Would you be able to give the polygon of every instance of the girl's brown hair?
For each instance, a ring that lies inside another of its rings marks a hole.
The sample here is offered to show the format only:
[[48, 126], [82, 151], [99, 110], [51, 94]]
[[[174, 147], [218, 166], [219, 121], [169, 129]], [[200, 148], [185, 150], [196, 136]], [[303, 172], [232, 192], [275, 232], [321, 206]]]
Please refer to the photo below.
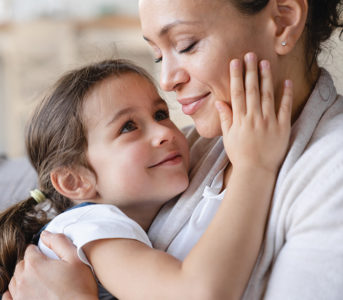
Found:
[[0, 213], [0, 294], [6, 291], [17, 262], [22, 259], [27, 245], [32, 242], [34, 236], [51, 218], [51, 212], [54, 215], [59, 214], [73, 205], [71, 201], [57, 192], [51, 183], [50, 174], [55, 168], [81, 165], [89, 168], [85, 155], [87, 144], [85, 128], [82, 117], [82, 111], [83, 101], [88, 93], [99, 83], [109, 77], [118, 77], [127, 73], [134, 73], [140, 75], [154, 84], [153, 80], [145, 70], [126, 60], [116, 59], [118, 60], [106, 60], [74, 70], [64, 75], [55, 85], [50, 95], [43, 99], [36, 109], [28, 126], [26, 134], [26, 147], [29, 158], [38, 175], [39, 181], [39, 187], [46, 197], [45, 201], [38, 205], [34, 199], [30, 198], [15, 205]]

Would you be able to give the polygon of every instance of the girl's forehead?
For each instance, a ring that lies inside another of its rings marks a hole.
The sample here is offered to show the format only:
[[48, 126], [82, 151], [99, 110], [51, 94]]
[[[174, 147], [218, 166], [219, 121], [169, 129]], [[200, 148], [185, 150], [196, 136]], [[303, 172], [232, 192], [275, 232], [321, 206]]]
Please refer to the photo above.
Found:
[[113, 76], [106, 79], [94, 86], [90, 93], [85, 97], [83, 108], [83, 114], [86, 120], [99, 119], [108, 114], [125, 106], [147, 103], [158, 97], [158, 92], [152, 82], [142, 75], [134, 73], [127, 73], [115, 77]]
[[136, 92], [144, 90], [148, 92], [155, 90], [155, 88], [152, 82], [142, 75], [134, 72], [127, 73], [121, 74], [109, 77], [96, 84], [90, 92], [88, 98], [96, 97], [98, 100], [105, 99], [116, 99], [120, 102], [122, 98]]

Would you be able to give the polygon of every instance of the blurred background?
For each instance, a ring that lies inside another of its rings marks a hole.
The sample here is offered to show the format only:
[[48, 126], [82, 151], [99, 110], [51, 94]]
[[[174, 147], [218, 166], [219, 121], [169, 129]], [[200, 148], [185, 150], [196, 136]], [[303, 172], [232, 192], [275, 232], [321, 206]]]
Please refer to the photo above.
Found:
[[[151, 53], [140, 32], [137, 7], [138, 0], [0, 0], [0, 155], [4, 154], [11, 158], [25, 155], [24, 144], [24, 127], [36, 102], [40, 100], [45, 90], [53, 84], [57, 78], [67, 70], [88, 62], [105, 58], [127, 58], [133, 60], [145, 68], [157, 78], [159, 73], [157, 67], [153, 62]], [[333, 73], [339, 91], [343, 93], [343, 42], [340, 42], [336, 33], [329, 43], [331, 51], [324, 51], [321, 56], [321, 63]], [[173, 95], [164, 95], [170, 103], [172, 119], [181, 127], [192, 123], [190, 118], [183, 115], [177, 103], [172, 99]]]

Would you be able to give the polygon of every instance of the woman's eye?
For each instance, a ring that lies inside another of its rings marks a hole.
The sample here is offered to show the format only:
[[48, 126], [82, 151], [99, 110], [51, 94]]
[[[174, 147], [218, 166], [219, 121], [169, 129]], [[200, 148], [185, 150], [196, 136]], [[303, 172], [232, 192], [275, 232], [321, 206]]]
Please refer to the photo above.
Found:
[[156, 63], [160, 63], [162, 61], [162, 57], [158, 57], [160, 58], [155, 58], [154, 61]]
[[136, 124], [132, 121], [127, 121], [122, 127], [120, 131], [120, 134], [125, 133], [127, 133], [137, 129], [137, 128]]
[[169, 118], [169, 114], [168, 110], [158, 110], [155, 114], [154, 118], [155, 118], [156, 121], [161, 121]]
[[198, 42], [194, 42], [192, 43], [187, 47], [182, 50], [179, 51], [179, 53], [186, 53], [192, 50], [197, 43]]

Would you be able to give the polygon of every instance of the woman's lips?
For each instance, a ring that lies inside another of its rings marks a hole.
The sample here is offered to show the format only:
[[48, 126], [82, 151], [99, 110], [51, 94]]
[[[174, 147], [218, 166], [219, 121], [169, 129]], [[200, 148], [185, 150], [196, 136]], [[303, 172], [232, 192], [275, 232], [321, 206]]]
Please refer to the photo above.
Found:
[[201, 105], [205, 99], [205, 98], [209, 96], [210, 92], [207, 93], [201, 96], [192, 98], [186, 98], [178, 99], [178, 102], [182, 105], [182, 109], [183, 113], [187, 115], [191, 115], [195, 113]]

